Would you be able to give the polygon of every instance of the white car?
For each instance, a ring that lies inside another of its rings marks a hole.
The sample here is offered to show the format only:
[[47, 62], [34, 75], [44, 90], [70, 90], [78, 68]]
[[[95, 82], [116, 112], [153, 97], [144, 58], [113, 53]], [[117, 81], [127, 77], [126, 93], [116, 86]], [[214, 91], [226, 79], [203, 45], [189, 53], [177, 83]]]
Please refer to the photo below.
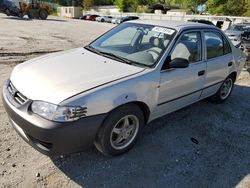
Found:
[[112, 16], [102, 16], [97, 18], [96, 17], [96, 21], [101, 22], [106, 22], [111, 23], [111, 22], [113, 18]]
[[116, 24], [118, 24], [118, 21], [121, 20], [122, 17], [115, 17], [117, 18], [113, 18], [111, 21], [111, 23]]
[[163, 116], [193, 103], [209, 97], [213, 100], [220, 103], [228, 99], [232, 91], [234, 83], [237, 79], [246, 60], [241, 50], [235, 48], [222, 31], [213, 26], [195, 23], [171, 21], [145, 21], [139, 20], [124, 23], [112, 29], [85, 47], [52, 54], [37, 58], [18, 65], [14, 69], [9, 80], [3, 85], [2, 95], [3, 103], [10, 118], [10, 122], [21, 137], [27, 142], [42, 153], [49, 155], [59, 155], [82, 151], [95, 144], [98, 150], [107, 155], [116, 155], [126, 152], [134, 145], [144, 126], [156, 118]]

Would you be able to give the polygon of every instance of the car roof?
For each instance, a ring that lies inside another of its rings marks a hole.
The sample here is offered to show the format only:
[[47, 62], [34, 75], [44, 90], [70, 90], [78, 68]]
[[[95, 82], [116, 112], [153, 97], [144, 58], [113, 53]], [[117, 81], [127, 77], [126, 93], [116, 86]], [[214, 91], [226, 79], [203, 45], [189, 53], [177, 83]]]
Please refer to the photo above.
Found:
[[217, 27], [210, 25], [194, 22], [177, 21], [159, 20], [132, 20], [134, 21], [129, 21], [129, 23], [135, 23], [142, 24], [155, 25], [165, 27], [176, 29], [177, 31], [189, 28], [210, 28], [214, 29]]

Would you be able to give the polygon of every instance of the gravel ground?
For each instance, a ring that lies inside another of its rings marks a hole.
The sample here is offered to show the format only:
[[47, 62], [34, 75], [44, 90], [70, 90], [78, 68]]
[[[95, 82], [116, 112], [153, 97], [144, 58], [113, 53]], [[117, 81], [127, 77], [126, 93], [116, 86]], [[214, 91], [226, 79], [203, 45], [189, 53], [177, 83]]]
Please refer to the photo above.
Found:
[[[250, 187], [250, 97], [250, 75], [248, 71], [243, 71], [235, 86], [233, 93], [226, 103], [217, 105], [204, 101], [199, 102], [176, 112], [158, 119], [146, 126], [143, 135], [139, 140], [136, 146], [129, 152], [119, 157], [107, 158], [103, 156], [94, 148], [86, 152], [65, 156], [50, 158], [39, 153], [24, 142], [16, 133], [8, 122], [8, 117], [0, 101], [0, 187], [116, 187], [217, 187]], [[9, 76], [13, 67], [18, 63], [36, 56], [51, 52], [82, 46], [114, 25], [108, 24], [64, 19], [50, 16], [48, 21], [31, 21], [8, 17], [0, 13], [0, 90], [3, 83]]]

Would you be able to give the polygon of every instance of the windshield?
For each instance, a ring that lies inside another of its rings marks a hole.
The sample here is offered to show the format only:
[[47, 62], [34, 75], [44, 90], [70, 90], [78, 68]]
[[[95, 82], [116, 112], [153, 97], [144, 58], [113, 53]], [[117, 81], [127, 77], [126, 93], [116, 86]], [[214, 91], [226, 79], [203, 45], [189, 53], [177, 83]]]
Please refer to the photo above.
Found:
[[245, 31], [246, 30], [246, 26], [244, 25], [234, 25], [229, 29], [237, 31]]
[[154, 66], [158, 61], [172, 40], [175, 35], [176, 31], [173, 29], [158, 26], [141, 24], [129, 23], [125, 23], [116, 27], [102, 36], [86, 47], [87, 49], [102, 55], [108, 56], [114, 58], [119, 61], [125, 63], [129, 63], [135, 65], [150, 67]]

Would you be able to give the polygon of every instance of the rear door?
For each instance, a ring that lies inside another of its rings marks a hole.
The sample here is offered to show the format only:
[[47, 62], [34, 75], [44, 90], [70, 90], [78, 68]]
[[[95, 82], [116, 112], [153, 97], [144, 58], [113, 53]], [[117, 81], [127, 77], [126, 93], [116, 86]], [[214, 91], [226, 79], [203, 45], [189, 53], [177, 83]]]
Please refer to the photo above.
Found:
[[225, 38], [219, 31], [213, 30], [208, 30], [203, 32], [204, 36], [205, 45], [205, 49], [207, 68], [206, 78], [204, 86], [204, 89], [202, 93], [202, 98], [204, 98], [213, 94], [218, 90], [221, 84], [229, 74], [229, 70], [232, 68], [233, 64], [233, 60], [232, 51], [230, 46], [228, 42]]

